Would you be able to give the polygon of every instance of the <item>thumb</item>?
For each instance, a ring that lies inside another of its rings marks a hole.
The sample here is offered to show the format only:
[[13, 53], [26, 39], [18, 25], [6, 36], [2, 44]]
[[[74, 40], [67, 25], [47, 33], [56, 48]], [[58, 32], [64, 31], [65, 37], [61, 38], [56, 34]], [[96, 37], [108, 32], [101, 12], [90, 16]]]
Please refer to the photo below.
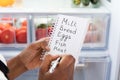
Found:
[[51, 62], [55, 60], [59, 57], [58, 55], [54, 56], [53, 56], [49, 54], [48, 54], [44, 56], [44, 59], [41, 65], [40, 70], [43, 74], [44, 73], [48, 72], [49, 69], [51, 65]]

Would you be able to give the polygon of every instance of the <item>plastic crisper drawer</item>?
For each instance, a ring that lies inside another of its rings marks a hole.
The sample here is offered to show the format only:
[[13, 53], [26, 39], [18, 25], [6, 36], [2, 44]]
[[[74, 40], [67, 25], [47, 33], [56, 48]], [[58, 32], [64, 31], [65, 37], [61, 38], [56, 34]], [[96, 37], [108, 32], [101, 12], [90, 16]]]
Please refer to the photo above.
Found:
[[[80, 60], [80, 65], [79, 63], [75, 70], [74, 75], [74, 80], [109, 80], [110, 75], [109, 77], [111, 64], [109, 57], [99, 58], [87, 58], [81, 57]], [[16, 80], [36, 80], [38, 79], [39, 69], [34, 69], [36, 70], [33, 70], [26, 72], [22, 75], [17, 78]]]
[[[83, 48], [81, 49], [86, 50], [103, 50], [107, 49], [108, 38], [109, 34], [109, 29], [110, 15], [108, 14], [89, 14], [85, 15], [81, 14], [82, 15], [78, 14], [71, 14], [73, 15], [69, 14], [72, 16], [82, 17], [86, 17], [91, 18], [91, 19], [90, 23], [88, 27], [88, 31], [85, 38]], [[52, 31], [53, 26], [54, 28], [55, 15], [42, 15], [38, 14], [40, 15], [34, 15], [33, 18], [33, 27], [32, 25], [33, 31], [33, 41], [37, 40], [43, 37], [50, 36], [50, 35]]]
[[75, 73], [74, 80], [109, 80], [110, 74], [111, 62], [109, 57], [97, 58], [86, 58], [88, 57], [84, 58], [86, 57], [81, 57], [80, 60], [80, 62], [78, 66], [75, 71]]
[[83, 47], [84, 50], [91, 50], [89, 49], [94, 50], [92, 49], [97, 50], [103, 50], [107, 49], [108, 45], [109, 34], [110, 20], [110, 15], [108, 14], [102, 14], [100, 15], [92, 15], [92, 19], [90, 24], [89, 25], [88, 31], [86, 35]]
[[47, 16], [49, 15], [34, 15], [33, 18], [32, 23], [33, 21], [32, 25], [32, 29], [33, 33], [32, 40], [35, 41], [44, 37], [50, 36], [50, 35], [52, 32], [53, 27], [55, 19], [55, 15]]
[[30, 44], [29, 29], [30, 29], [29, 26], [29, 16], [24, 14], [2, 14], [4, 15], [0, 15], [0, 49], [4, 50], [5, 49], [12, 49], [16, 48], [17, 49], [24, 48], [29, 42]]

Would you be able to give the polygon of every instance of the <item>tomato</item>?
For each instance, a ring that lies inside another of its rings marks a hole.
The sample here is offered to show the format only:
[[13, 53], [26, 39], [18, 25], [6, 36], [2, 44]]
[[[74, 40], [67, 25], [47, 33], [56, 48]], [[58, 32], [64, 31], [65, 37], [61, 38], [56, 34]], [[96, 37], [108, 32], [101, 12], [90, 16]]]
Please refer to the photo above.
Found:
[[47, 32], [46, 28], [40, 28], [36, 29], [36, 40], [38, 40], [39, 39], [47, 36]]
[[2, 23], [0, 23], [0, 30], [4, 30], [5, 28], [4, 24]]
[[21, 26], [21, 28], [17, 29], [16, 30], [16, 41], [19, 43], [27, 43], [27, 27], [25, 26]]
[[6, 29], [2, 31], [1, 35], [0, 39], [1, 37], [1, 42], [4, 43], [8, 44], [9, 43], [13, 43], [14, 41], [14, 35], [15, 31], [12, 29]]
[[26, 26], [22, 26], [20, 27], [27, 28], [27, 26]]
[[27, 31], [25, 30], [21, 30], [17, 32], [16, 35], [16, 41], [19, 43], [27, 43]]
[[21, 28], [16, 29], [16, 33], [22, 30], [26, 30], [27, 32], [27, 27], [25, 26], [21, 26]]
[[27, 20], [25, 20], [22, 22], [22, 26], [27, 26]]
[[12, 20], [12, 18], [10, 17], [5, 17], [1, 18], [1, 20]]
[[49, 28], [48, 26], [48, 35], [49, 37], [52, 33], [53, 29], [54, 28], [50, 26]]
[[11, 28], [13, 26], [9, 23], [6, 23], [4, 24], [5, 28]]
[[1, 36], [2, 30], [0, 30], [0, 43], [1, 41]]

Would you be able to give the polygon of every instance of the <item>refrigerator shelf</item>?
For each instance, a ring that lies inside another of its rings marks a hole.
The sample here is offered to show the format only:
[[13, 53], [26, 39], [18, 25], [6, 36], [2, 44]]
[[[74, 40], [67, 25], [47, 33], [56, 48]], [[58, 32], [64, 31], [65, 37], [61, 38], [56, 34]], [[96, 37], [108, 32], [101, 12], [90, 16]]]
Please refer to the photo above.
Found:
[[106, 3], [105, 5], [103, 1], [102, 3], [103, 0], [101, 0], [101, 1], [102, 5], [98, 8], [88, 8], [90, 7], [84, 8], [74, 8], [73, 9], [71, 0], [56, 0], [58, 1], [54, 0], [43, 0], [45, 1], [37, 0], [15, 0], [19, 2], [18, 3], [10, 7], [4, 7], [6, 8], [0, 7], [0, 11], [3, 11], [0, 13], [13, 13], [11, 12], [16, 13], [88, 13], [86, 14], [92, 13], [90, 14], [97, 13], [110, 13], [110, 12], [106, 7]]

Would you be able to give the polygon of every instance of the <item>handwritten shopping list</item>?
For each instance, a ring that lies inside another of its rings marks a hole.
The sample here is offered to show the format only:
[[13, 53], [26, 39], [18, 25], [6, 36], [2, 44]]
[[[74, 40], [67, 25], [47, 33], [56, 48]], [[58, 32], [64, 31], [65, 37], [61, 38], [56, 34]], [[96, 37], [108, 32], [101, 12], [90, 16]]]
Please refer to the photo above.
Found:
[[58, 15], [56, 18], [55, 24], [54, 27], [50, 40], [49, 44], [50, 48], [50, 52], [49, 53], [54, 55], [55, 54], [70, 54], [74, 56], [77, 62], [78, 59], [79, 54], [80, 56], [80, 51], [82, 47], [86, 33], [87, 33], [88, 27], [89, 22], [90, 18], [82, 18], [70, 16], [64, 15]]

